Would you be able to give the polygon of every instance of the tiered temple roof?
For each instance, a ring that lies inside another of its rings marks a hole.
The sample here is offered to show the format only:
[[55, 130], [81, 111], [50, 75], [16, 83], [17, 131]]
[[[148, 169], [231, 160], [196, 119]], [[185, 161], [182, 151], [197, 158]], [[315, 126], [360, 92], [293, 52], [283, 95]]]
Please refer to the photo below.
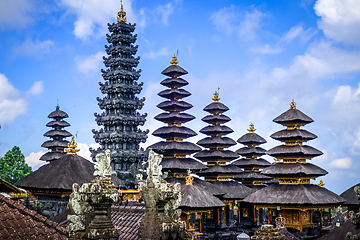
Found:
[[67, 131], [63, 129], [68, 126], [69, 128], [70, 124], [62, 119], [69, 117], [67, 113], [59, 109], [59, 106], [57, 106], [55, 111], [51, 112], [48, 116], [48, 118], [55, 119], [46, 124], [47, 127], [51, 127], [53, 129], [48, 131], [44, 134], [45, 137], [49, 137], [52, 139], [44, 142], [41, 146], [49, 149], [50, 151], [41, 156], [40, 160], [46, 161], [50, 161], [55, 160], [66, 154], [64, 150], [68, 145], [68, 141], [64, 139], [72, 134]]
[[164, 123], [168, 126], [161, 127], [153, 132], [152, 135], [165, 139], [167, 141], [161, 141], [150, 146], [149, 147], [159, 154], [163, 154], [162, 166], [164, 171], [169, 173], [169, 177], [185, 177], [188, 170], [195, 172], [208, 168], [205, 165], [191, 158], [185, 156], [192, 154], [201, 150], [202, 149], [193, 143], [184, 141], [186, 139], [197, 135], [193, 130], [181, 125], [194, 119], [196, 117], [183, 112], [193, 107], [190, 103], [180, 100], [191, 95], [188, 91], [181, 88], [189, 83], [179, 76], [187, 74], [188, 72], [178, 65], [177, 59], [174, 54], [171, 63], [171, 65], [161, 72], [168, 77], [159, 84], [163, 85], [169, 89], [161, 91], [158, 95], [168, 100], [157, 105], [157, 107], [167, 112], [158, 114], [155, 119]]
[[105, 83], [99, 83], [101, 92], [106, 95], [104, 98], [97, 98], [99, 107], [103, 112], [100, 114], [95, 114], [97, 124], [103, 127], [99, 130], [93, 130], [95, 141], [101, 145], [97, 150], [91, 149], [92, 157], [95, 162], [96, 153], [102, 152], [107, 149], [111, 149], [111, 164], [113, 169], [117, 171], [119, 178], [123, 180], [127, 188], [135, 188], [135, 177], [131, 170], [137, 169], [139, 164], [146, 160], [146, 152], [139, 148], [139, 144], [146, 141], [148, 130], [142, 131], [138, 127], [144, 125], [146, 114], [140, 114], [137, 110], [141, 110], [144, 104], [145, 98], [140, 99], [135, 96], [141, 92], [143, 83], [137, 83], [141, 70], [136, 70], [140, 57], [134, 57], [139, 46], [134, 46], [137, 36], [133, 34], [136, 24], [126, 23], [126, 14], [122, 8], [118, 15], [117, 23], [108, 24], [110, 35], [106, 35], [109, 45], [105, 46], [108, 57], [103, 57], [106, 70], [102, 70], [102, 76]]
[[271, 137], [285, 143], [275, 147], [266, 152], [275, 158], [275, 163], [269, 167], [264, 169], [262, 173], [279, 180], [279, 184], [273, 184], [254, 193], [243, 200], [253, 204], [257, 207], [262, 207], [279, 210], [280, 206], [282, 216], [286, 218], [286, 227], [302, 230], [302, 228], [313, 227], [313, 220], [311, 216], [311, 210], [317, 209], [334, 207], [344, 202], [344, 199], [332, 192], [318, 185], [310, 184], [310, 179], [315, 179], [316, 177], [326, 175], [326, 171], [310, 163], [306, 163], [306, 160], [311, 160], [313, 157], [320, 156], [322, 152], [310, 146], [302, 144], [317, 137], [315, 135], [299, 128], [314, 121], [295, 107], [297, 106], [293, 100], [290, 105], [290, 109], [278, 116], [273, 121], [287, 127], [286, 129], [274, 133]]
[[238, 139], [238, 142], [246, 146], [241, 148], [236, 151], [239, 155], [244, 157], [233, 162], [232, 164], [240, 168], [244, 168], [244, 172], [239, 174], [234, 177], [234, 179], [241, 182], [247, 186], [257, 189], [264, 187], [265, 186], [261, 184], [271, 179], [271, 177], [264, 175], [260, 173], [260, 169], [270, 166], [270, 164], [266, 159], [258, 158], [265, 154], [266, 150], [258, 146], [262, 144], [266, 143], [266, 140], [257, 134], [255, 129], [253, 123], [251, 123], [247, 133]]

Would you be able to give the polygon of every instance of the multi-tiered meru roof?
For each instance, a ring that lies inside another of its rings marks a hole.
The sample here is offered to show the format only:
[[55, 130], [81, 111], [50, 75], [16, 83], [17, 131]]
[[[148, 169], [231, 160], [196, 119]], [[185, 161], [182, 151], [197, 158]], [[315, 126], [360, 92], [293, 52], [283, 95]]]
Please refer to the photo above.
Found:
[[265, 186], [261, 184], [271, 179], [271, 177], [262, 174], [259, 170], [270, 166], [270, 163], [266, 160], [260, 157], [265, 154], [266, 150], [258, 146], [262, 144], [266, 143], [266, 140], [257, 134], [252, 122], [249, 129], [247, 129], [249, 132], [239, 138], [239, 139], [236, 141], [246, 146], [237, 150], [236, 153], [244, 157], [233, 162], [232, 164], [240, 168], [244, 168], [244, 172], [239, 174], [234, 177], [234, 179], [241, 182], [247, 186], [252, 188], [259, 189]]
[[157, 105], [157, 107], [167, 112], [158, 114], [155, 119], [168, 125], [155, 130], [152, 134], [153, 135], [166, 140], [167, 141], [161, 141], [150, 146], [148, 146], [156, 152], [163, 155], [162, 166], [164, 171], [168, 172], [170, 177], [180, 177], [185, 178], [187, 170], [194, 172], [208, 168], [205, 165], [191, 158], [185, 156], [192, 154], [201, 150], [202, 149], [195, 144], [183, 140], [197, 135], [193, 130], [181, 125], [194, 119], [196, 117], [183, 112], [193, 107], [190, 103], [180, 100], [191, 95], [191, 93], [181, 88], [189, 83], [179, 76], [187, 74], [188, 72], [178, 65], [177, 59], [174, 54], [171, 63], [171, 65], [161, 72], [169, 78], [164, 79], [160, 84], [168, 88], [158, 93], [159, 96], [168, 99]]
[[327, 171], [313, 164], [305, 162], [315, 157], [320, 156], [322, 152], [308, 145], [303, 145], [308, 141], [317, 138], [317, 136], [307, 131], [299, 128], [314, 121], [312, 119], [297, 109], [294, 100], [290, 105], [290, 109], [278, 116], [273, 121], [288, 128], [277, 132], [271, 135], [271, 137], [284, 143], [267, 151], [267, 154], [275, 158], [275, 163], [261, 172], [264, 174], [279, 180], [279, 184], [273, 184], [254, 193], [243, 200], [252, 204], [256, 207], [262, 207], [272, 209], [280, 209], [282, 215], [286, 220], [286, 226], [300, 230], [307, 227], [313, 227], [313, 220], [311, 216], [311, 211], [317, 209], [334, 207], [344, 202], [344, 199], [332, 192], [318, 185], [310, 184], [310, 179], [315, 179], [320, 176], [326, 175]]
[[51, 127], [53, 129], [48, 131], [44, 134], [45, 137], [49, 137], [52, 139], [44, 142], [41, 146], [49, 149], [50, 151], [41, 156], [40, 160], [46, 161], [50, 161], [58, 159], [67, 153], [63, 150], [68, 146], [68, 141], [64, 139], [72, 134], [67, 131], [63, 129], [68, 126], [69, 128], [70, 124], [62, 119], [68, 118], [68, 114], [65, 112], [60, 110], [58, 105], [55, 111], [51, 112], [48, 116], [48, 118], [55, 119], [46, 124], [47, 127]]
[[100, 114], [95, 114], [97, 124], [103, 127], [99, 130], [93, 130], [95, 140], [101, 147], [95, 150], [91, 148], [93, 161], [96, 154], [107, 149], [111, 149], [111, 160], [113, 169], [117, 171], [119, 178], [125, 182], [128, 188], [134, 188], [134, 182], [135, 178], [134, 174], [130, 174], [131, 168], [136, 169], [139, 164], [146, 160], [146, 152], [139, 148], [139, 144], [146, 141], [148, 131], [142, 131], [138, 127], [144, 125], [146, 114], [141, 114], [137, 111], [142, 109], [145, 98], [140, 99], [135, 96], [141, 92], [143, 83], [137, 83], [141, 70], [136, 70], [140, 57], [134, 57], [139, 46], [134, 46], [137, 36], [133, 34], [136, 24], [126, 23], [126, 15], [121, 4], [121, 10], [118, 14], [117, 23], [108, 24], [110, 35], [106, 35], [109, 45], [105, 46], [108, 57], [103, 57], [106, 70], [102, 70], [102, 76], [105, 83], [99, 83], [101, 92], [106, 95], [103, 99], [97, 97], [99, 108], [104, 111]]

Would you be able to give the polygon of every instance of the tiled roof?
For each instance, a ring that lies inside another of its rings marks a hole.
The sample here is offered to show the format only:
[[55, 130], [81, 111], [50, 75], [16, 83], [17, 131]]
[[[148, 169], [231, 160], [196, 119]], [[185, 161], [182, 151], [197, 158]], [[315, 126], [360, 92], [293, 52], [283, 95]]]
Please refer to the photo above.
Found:
[[11, 239], [34, 239], [38, 240], [43, 239], [67, 239], [66, 229], [60, 226], [56, 223], [38, 214], [34, 211], [32, 211], [21, 205], [1, 195], [0, 196], [0, 240]]

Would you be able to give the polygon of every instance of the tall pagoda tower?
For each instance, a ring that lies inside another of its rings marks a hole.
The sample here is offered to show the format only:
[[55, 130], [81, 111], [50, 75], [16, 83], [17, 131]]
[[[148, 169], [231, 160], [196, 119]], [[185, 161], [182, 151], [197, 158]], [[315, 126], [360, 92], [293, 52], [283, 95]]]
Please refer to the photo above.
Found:
[[332, 208], [339, 205], [345, 201], [344, 199], [332, 192], [318, 185], [310, 184], [310, 179], [315, 179], [320, 176], [326, 175], [327, 171], [306, 161], [323, 154], [322, 152], [308, 145], [303, 144], [308, 141], [317, 138], [317, 136], [301, 128], [301, 127], [314, 121], [312, 119], [296, 108], [296, 104], [293, 100], [290, 105], [290, 109], [278, 116], [273, 121], [287, 128], [270, 135], [274, 139], [284, 143], [267, 151], [267, 154], [275, 158], [275, 163], [269, 167], [264, 169], [262, 173], [271, 177], [279, 180], [279, 184], [274, 184], [259, 190], [244, 199], [244, 202], [248, 202], [254, 204], [256, 208], [267, 208], [269, 211], [269, 222], [274, 215], [281, 213], [281, 216], [285, 218], [285, 227], [302, 231], [305, 228], [313, 228], [314, 224], [312, 215], [314, 211], [328, 208]]
[[202, 176], [209, 182], [226, 193], [218, 198], [226, 204], [225, 210], [221, 212], [224, 225], [232, 225], [234, 221], [233, 217], [234, 217], [233, 209], [235, 205], [235, 202], [240, 202], [247, 196], [251, 194], [253, 190], [245, 186], [234, 181], [229, 180], [238, 174], [244, 172], [236, 166], [227, 163], [239, 157], [238, 154], [226, 148], [237, 144], [233, 139], [225, 136], [233, 132], [233, 130], [227, 126], [223, 125], [231, 120], [228, 116], [222, 114], [230, 109], [220, 102], [219, 93], [215, 91], [212, 103], [206, 106], [203, 110], [211, 114], [202, 118], [203, 122], [210, 124], [200, 130], [200, 132], [208, 136], [198, 141], [197, 144], [207, 149], [205, 149], [195, 154], [194, 157], [202, 161], [207, 163], [208, 169], [205, 170], [198, 173], [198, 175]]
[[44, 142], [41, 146], [49, 149], [50, 151], [41, 156], [40, 160], [46, 161], [50, 161], [58, 159], [67, 153], [63, 150], [68, 147], [68, 142], [65, 137], [69, 137], [73, 135], [63, 128], [71, 126], [68, 122], [62, 120], [69, 117], [66, 112], [60, 110], [58, 104], [55, 111], [51, 112], [48, 116], [48, 118], [52, 118], [53, 120], [46, 124], [47, 127], [51, 127], [53, 129], [46, 132], [44, 136], [52, 139]]
[[136, 24], [127, 23], [126, 14], [121, 3], [121, 9], [118, 14], [116, 23], [108, 24], [110, 35], [106, 35], [109, 44], [105, 46], [108, 57], [103, 57], [106, 70], [102, 70], [102, 76], [105, 83], [99, 83], [101, 92], [106, 95], [103, 99], [97, 97], [99, 108], [104, 111], [100, 114], [95, 114], [97, 124], [103, 127], [99, 130], [93, 130], [94, 140], [101, 145], [98, 149], [90, 149], [94, 162], [96, 154], [110, 148], [111, 154], [111, 167], [116, 171], [118, 176], [124, 183], [127, 189], [134, 189], [136, 184], [135, 176], [139, 163], [146, 161], [146, 152], [139, 148], [139, 144], [146, 141], [148, 130], [142, 131], [138, 127], [144, 125], [146, 114], [139, 114], [138, 110], [141, 110], [144, 104], [145, 98], [140, 99], [135, 96], [141, 92], [143, 83], [137, 83], [141, 70], [136, 70], [140, 57], [134, 57], [139, 46], [134, 46], [137, 36], [133, 34]]
[[272, 178], [260, 173], [260, 169], [266, 168], [271, 165], [266, 159], [259, 158], [265, 154], [266, 150], [258, 146], [262, 144], [266, 143], [266, 140], [255, 132], [256, 130], [253, 123], [251, 123], [247, 133], [240, 137], [240, 138], [236, 141], [246, 146], [237, 150], [236, 152], [243, 157], [233, 162], [232, 164], [240, 168], [244, 169], [244, 172], [239, 174], [234, 177], [234, 179], [251, 188], [258, 189], [265, 187], [266, 186], [261, 184], [265, 183]]
[[163, 159], [161, 164], [164, 172], [168, 172], [168, 177], [183, 178], [187, 177], [187, 171], [196, 172], [208, 168], [198, 161], [186, 156], [202, 150], [196, 144], [189, 142], [183, 140], [197, 135], [193, 130], [181, 125], [194, 119], [196, 117], [183, 112], [193, 107], [190, 103], [180, 100], [191, 95], [191, 93], [181, 88], [189, 84], [186, 80], [179, 77], [188, 73], [188, 72], [178, 65], [177, 57], [174, 54], [170, 63], [171, 65], [161, 72], [162, 74], [168, 76], [160, 84], [168, 88], [158, 93], [159, 96], [168, 99], [157, 105], [157, 107], [165, 111], [155, 116], [155, 119], [164, 123], [168, 126], [161, 127], [153, 132], [152, 135], [165, 139], [167, 141], [161, 141], [148, 147], [157, 153], [163, 155]]

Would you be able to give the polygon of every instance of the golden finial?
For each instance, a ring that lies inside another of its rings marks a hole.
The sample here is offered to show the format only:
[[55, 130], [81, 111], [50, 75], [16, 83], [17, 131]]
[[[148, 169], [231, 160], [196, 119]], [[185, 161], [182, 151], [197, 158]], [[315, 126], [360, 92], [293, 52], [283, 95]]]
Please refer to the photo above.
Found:
[[174, 52], [172, 59], [172, 61], [170, 61], [170, 64], [173, 65], [177, 65], [178, 63], [177, 58]]
[[185, 176], [186, 181], [186, 185], [193, 185], [192, 182], [193, 184], [193, 180], [194, 178], [190, 176], [191, 171], [190, 170], [189, 168], [186, 178]]
[[325, 184], [321, 178], [320, 181], [318, 184], [320, 187], [324, 187], [325, 185]]
[[254, 124], [252, 123], [248, 126], [250, 126], [249, 129], [246, 129], [250, 132], [248, 133], [253, 133], [257, 130], [254, 128]]
[[220, 101], [219, 94], [219, 89], [220, 89], [219, 87], [217, 92], [216, 90], [214, 94], [213, 93], [214, 97], [211, 99], [215, 102], [219, 102]]
[[292, 102], [290, 104], [290, 109], [296, 109], [296, 104], [293, 99]]
[[67, 153], [68, 154], [72, 154], [77, 155], [77, 152], [81, 151], [79, 150], [81, 149], [76, 149], [77, 145], [77, 143], [75, 143], [74, 138], [74, 136], [72, 136], [72, 140], [68, 143], [68, 148], [65, 148], [65, 150]]
[[123, 5], [121, 0], [121, 9], [118, 13], [117, 18], [117, 22], [121, 22], [119, 21], [126, 22], [127, 20], [126, 13], [123, 9]]

